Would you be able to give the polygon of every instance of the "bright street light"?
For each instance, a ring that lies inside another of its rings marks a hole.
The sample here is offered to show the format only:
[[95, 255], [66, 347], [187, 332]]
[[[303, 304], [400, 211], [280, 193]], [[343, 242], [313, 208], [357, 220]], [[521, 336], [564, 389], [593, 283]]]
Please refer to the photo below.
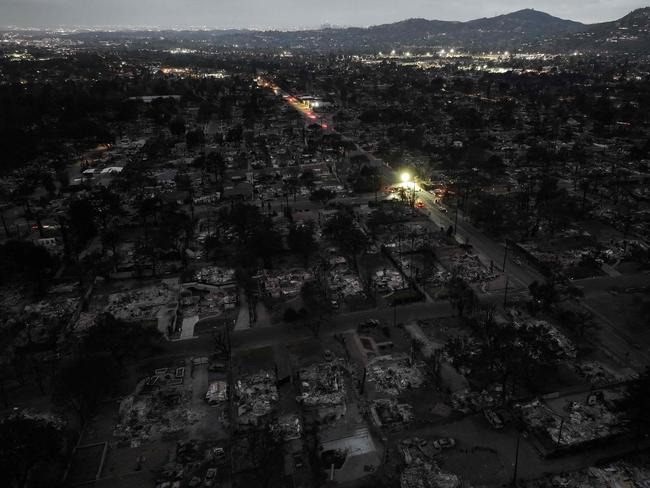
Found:
[[411, 179], [411, 177], [409, 173], [404, 172], [404, 173], [401, 174], [401, 178], [402, 182], [406, 183], [410, 181]]

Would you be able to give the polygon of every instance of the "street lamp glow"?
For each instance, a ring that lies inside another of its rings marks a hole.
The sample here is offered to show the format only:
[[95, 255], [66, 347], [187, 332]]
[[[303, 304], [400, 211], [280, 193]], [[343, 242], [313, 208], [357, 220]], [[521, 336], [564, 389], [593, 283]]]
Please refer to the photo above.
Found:
[[409, 173], [407, 173], [405, 172], [401, 174], [401, 179], [403, 183], [407, 183], [410, 181], [411, 177]]

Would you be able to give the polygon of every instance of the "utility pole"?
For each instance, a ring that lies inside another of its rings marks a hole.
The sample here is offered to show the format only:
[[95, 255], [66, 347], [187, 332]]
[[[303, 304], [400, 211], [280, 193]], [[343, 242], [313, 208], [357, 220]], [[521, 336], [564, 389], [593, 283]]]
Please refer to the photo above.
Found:
[[415, 199], [415, 189], [416, 185], [415, 181], [415, 177], [413, 178], [412, 187], [412, 197], [411, 202], [412, 202], [411, 206], [414, 207], [415, 207], [416, 200]]
[[454, 236], [456, 235], [457, 231], [458, 214], [459, 206], [459, 198], [457, 194], [456, 199], [455, 217], [454, 222]]
[[506, 276], [506, 281], [504, 297], [503, 308], [505, 309], [507, 305], [507, 300], [509, 288], [509, 276]]
[[508, 239], [506, 239], [506, 245], [504, 254], [504, 258], [503, 262], [502, 271], [505, 273], [507, 257], [508, 253]]
[[517, 485], [518, 464], [519, 456], [520, 443], [521, 437], [521, 432], [518, 433], [516, 448], [515, 459], [512, 484], [513, 487]]
[[565, 421], [565, 419], [566, 418], [562, 417], [561, 422], [559, 429], [557, 442], [556, 444], [556, 448], [559, 448], [561, 443], [561, 438], [564, 425]]

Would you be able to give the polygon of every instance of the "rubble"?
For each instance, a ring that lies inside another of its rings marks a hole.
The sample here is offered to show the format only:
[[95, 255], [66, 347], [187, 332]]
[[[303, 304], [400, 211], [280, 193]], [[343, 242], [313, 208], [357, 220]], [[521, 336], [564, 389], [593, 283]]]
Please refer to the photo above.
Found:
[[237, 400], [239, 424], [244, 424], [257, 425], [258, 421], [272, 412], [278, 399], [278, 393], [274, 375], [268, 372], [260, 371], [261, 373], [245, 376], [237, 380], [235, 387], [235, 396]]
[[[454, 409], [463, 413], [478, 412], [486, 408], [494, 407], [496, 404], [495, 396], [486, 390], [483, 390], [479, 392], [467, 389], [452, 393], [451, 404]], [[500, 394], [500, 392], [496, 392], [495, 393]]]
[[220, 403], [224, 402], [228, 400], [228, 385], [226, 381], [213, 381], [209, 386], [205, 396], [206, 401], [211, 405]]
[[221, 286], [235, 283], [235, 270], [231, 268], [223, 268], [215, 266], [210, 266], [199, 269], [195, 272], [194, 277], [197, 282], [200, 283], [216, 286]]
[[414, 462], [405, 468], [400, 477], [400, 488], [461, 488], [461, 481], [459, 477], [453, 474], [444, 473], [435, 465], [422, 461], [418, 459]]
[[611, 371], [602, 364], [595, 361], [584, 361], [576, 364], [576, 371], [590, 381], [591, 384], [598, 386], [616, 382], [624, 379], [624, 377]]
[[451, 266], [453, 273], [459, 276], [460, 278], [469, 283], [474, 283], [490, 281], [494, 280], [499, 276], [498, 273], [491, 273], [485, 268], [476, 255], [463, 254], [461, 255], [451, 257]]
[[405, 424], [413, 420], [413, 409], [411, 405], [403, 403], [399, 403], [396, 399], [379, 399], [372, 402], [370, 409], [373, 421], [376, 426], [389, 428]]
[[347, 260], [341, 256], [336, 256], [330, 260], [331, 269], [327, 272], [327, 283], [328, 289], [331, 294], [337, 295], [342, 299], [348, 299], [360, 296], [365, 296], [363, 286], [357, 274], [353, 272], [351, 268], [347, 265]]
[[197, 316], [204, 317], [208, 316], [213, 317], [218, 316], [228, 311], [236, 308], [238, 300], [237, 293], [234, 288], [224, 288], [204, 290], [195, 288], [191, 286], [184, 286], [181, 295], [181, 301], [183, 316], [188, 317]]
[[168, 308], [177, 306], [179, 298], [179, 289], [164, 281], [159, 284], [112, 294], [107, 298], [109, 302], [105, 309], [106, 312], [121, 320], [134, 321], [139, 321], [157, 319], [161, 313], [165, 312]]
[[286, 442], [301, 438], [303, 430], [301, 420], [297, 414], [293, 413], [293, 414], [284, 415], [275, 421], [271, 426], [272, 431], [281, 439]]
[[388, 268], [384, 268], [376, 271], [373, 277], [373, 283], [377, 290], [391, 292], [402, 289], [407, 288], [408, 286], [402, 274], [398, 271]]
[[97, 324], [97, 314], [90, 312], [81, 312], [78, 318], [73, 327], [73, 332], [77, 335], [83, 335], [92, 327]]
[[591, 395], [588, 403], [583, 403], [572, 401], [566, 405], [562, 414], [558, 414], [541, 401], [537, 400], [517, 407], [523, 419], [529, 427], [535, 431], [540, 432], [552, 441], [557, 447], [567, 447], [579, 445], [587, 442], [608, 437], [623, 432], [625, 423], [622, 416], [613, 412], [608, 406], [604, 398], [598, 399], [596, 394]]
[[420, 387], [424, 383], [425, 379], [424, 375], [416, 366], [412, 364], [410, 358], [405, 355], [387, 355], [373, 358], [368, 362], [367, 369], [367, 380], [373, 383], [378, 391], [394, 396], [407, 389]]
[[192, 395], [191, 391], [183, 388], [185, 372], [184, 366], [175, 368], [160, 368], [139, 383], [134, 393], [123, 399], [119, 408], [119, 423], [114, 427], [113, 436], [119, 439], [120, 443], [135, 447], [144, 442], [157, 440], [167, 435], [181, 431], [200, 420], [203, 416], [189, 408]]
[[36, 303], [26, 305], [22, 314], [25, 325], [25, 331], [28, 331], [29, 341], [37, 343], [47, 342], [53, 333], [56, 333], [69, 324], [75, 318], [75, 314], [79, 309], [80, 299], [76, 297], [60, 297], [42, 300]]
[[542, 479], [531, 481], [525, 484], [525, 488], [550, 488], [560, 486], [567, 488], [582, 488], [639, 487], [647, 487], [650, 479], [650, 465], [625, 461], [620, 461], [615, 463], [600, 467], [591, 467], [582, 470], [555, 475], [551, 475]]
[[290, 298], [299, 295], [303, 284], [313, 279], [313, 274], [303, 269], [296, 268], [284, 271], [273, 271], [266, 270], [258, 277], [263, 288], [268, 295], [273, 298]]
[[343, 364], [343, 360], [339, 358], [333, 361], [314, 364], [299, 371], [301, 394], [297, 399], [306, 409], [316, 412], [317, 416], [322, 420], [339, 418], [346, 414], [346, 393], [342, 374], [345, 370]]
[[577, 352], [573, 343], [556, 327], [547, 321], [541, 320], [525, 319], [523, 320], [515, 319], [512, 324], [517, 328], [526, 327], [524, 328], [536, 327], [543, 330], [549, 345], [552, 345], [558, 358], [562, 360], [569, 359], [575, 359]]

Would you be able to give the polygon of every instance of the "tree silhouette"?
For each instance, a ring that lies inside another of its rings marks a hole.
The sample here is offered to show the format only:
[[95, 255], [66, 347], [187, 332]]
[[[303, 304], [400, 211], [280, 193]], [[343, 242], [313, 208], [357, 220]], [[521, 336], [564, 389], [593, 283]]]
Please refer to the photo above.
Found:
[[139, 357], [148, 353], [160, 343], [163, 337], [160, 331], [152, 326], [145, 326], [135, 323], [131, 323], [117, 319], [109, 314], [104, 314], [98, 318], [98, 323], [89, 329], [83, 341], [82, 347], [84, 352], [90, 355], [109, 354], [113, 359], [121, 372], [126, 360]]
[[650, 367], [647, 367], [645, 371], [635, 380], [628, 386], [626, 397], [623, 402], [623, 406], [627, 411], [632, 421], [635, 437], [635, 444], [637, 451], [640, 447], [641, 441], [650, 434]]
[[18, 412], [0, 420], [0, 470], [3, 474], [2, 478], [7, 487], [23, 488], [27, 486], [34, 471], [39, 467], [44, 467], [55, 462], [62, 455], [63, 443], [63, 435], [57, 426], [47, 419], [35, 417], [27, 417]]
[[310, 221], [302, 225], [291, 224], [287, 239], [289, 247], [292, 251], [302, 256], [306, 266], [311, 254], [316, 250], [317, 246], [314, 237], [314, 222]]
[[119, 378], [119, 368], [109, 355], [99, 356], [79, 357], [62, 366], [54, 378], [53, 400], [57, 404], [67, 408], [77, 415], [81, 429], [91, 416], [95, 413], [100, 401], [108, 395], [114, 392]]

